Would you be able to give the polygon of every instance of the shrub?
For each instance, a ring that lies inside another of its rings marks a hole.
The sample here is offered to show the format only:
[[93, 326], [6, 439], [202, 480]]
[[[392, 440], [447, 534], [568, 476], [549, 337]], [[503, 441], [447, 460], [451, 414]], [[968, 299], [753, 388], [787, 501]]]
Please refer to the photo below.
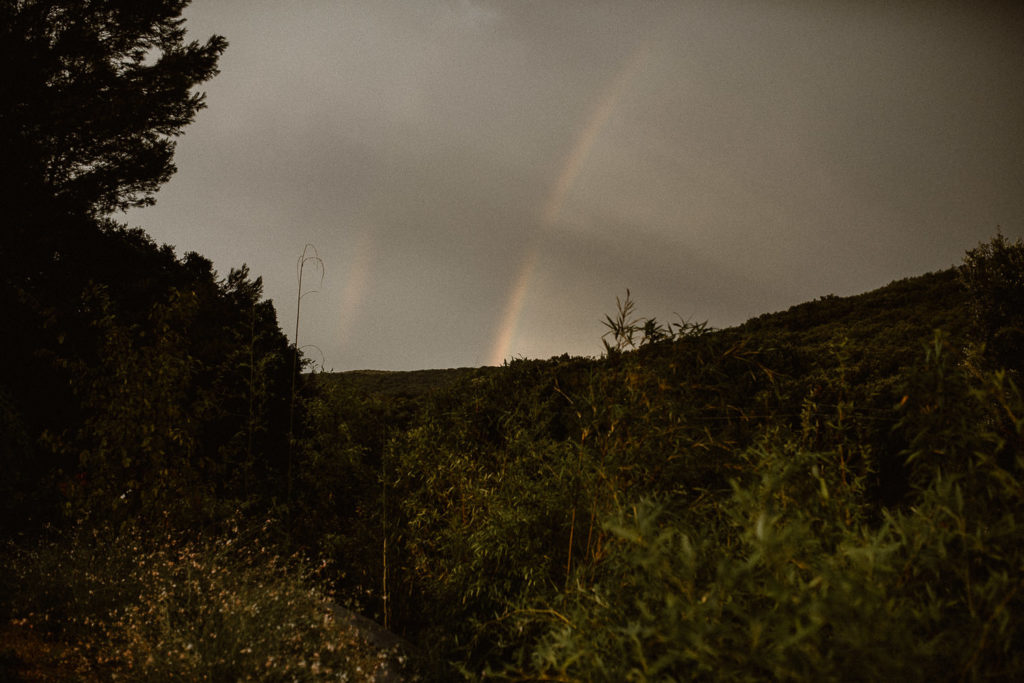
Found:
[[1001, 233], [967, 253], [959, 272], [961, 281], [970, 295], [970, 309], [976, 339], [985, 344], [990, 355], [997, 366], [1021, 371], [1024, 354], [1024, 266], [1024, 241], [1009, 242]]
[[[968, 363], [953, 367], [943, 361], [940, 336], [921, 371], [932, 392], [918, 403], [924, 418], [911, 415], [901, 423], [918, 470], [910, 504], [903, 510], [883, 511], [877, 524], [866, 512], [864, 478], [843, 479], [839, 451], [807, 452], [782, 432], [770, 433], [747, 453], [748, 473], [735, 481], [732, 496], [720, 505], [720, 517], [678, 514], [648, 498], [609, 518], [604, 527], [615, 536], [597, 582], [577, 585], [554, 604], [520, 611], [523, 631], [540, 621], [549, 624], [547, 633], [506, 676], [550, 680], [921, 680], [1019, 680], [1024, 673], [1024, 632], [1015, 616], [1024, 611], [1024, 484], [1024, 401], [1018, 388], [1004, 371], [983, 372]], [[929, 419], [940, 406], [955, 406], [974, 420], [950, 423]]]

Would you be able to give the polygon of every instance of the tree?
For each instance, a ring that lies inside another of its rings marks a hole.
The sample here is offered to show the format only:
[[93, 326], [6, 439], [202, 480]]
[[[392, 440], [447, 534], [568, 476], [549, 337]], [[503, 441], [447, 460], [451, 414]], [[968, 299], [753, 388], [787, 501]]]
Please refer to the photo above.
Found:
[[217, 73], [217, 61], [228, 43], [216, 34], [204, 44], [186, 41], [182, 12], [189, 0], [0, 0], [0, 65], [4, 86], [0, 94], [0, 145], [4, 156], [0, 178], [0, 203], [8, 213], [14, 233], [4, 239], [26, 238], [58, 216], [102, 216], [111, 212], [153, 203], [153, 194], [173, 173], [174, 140], [204, 105], [204, 95], [192, 89]]
[[985, 346], [989, 357], [998, 365], [1011, 370], [1021, 371], [1024, 354], [1024, 266], [1024, 241], [1011, 242], [1000, 233], [990, 241], [982, 244], [967, 253], [959, 272], [961, 280], [969, 294], [975, 335]]
[[[190, 291], [187, 264], [179, 264], [170, 249], [160, 249], [139, 235], [121, 230], [107, 217], [111, 212], [152, 203], [154, 192], [173, 174], [174, 141], [205, 103], [195, 88], [213, 76], [227, 41], [215, 35], [203, 44], [187, 41], [181, 14], [189, 0], [0, 0], [0, 235], [0, 306], [5, 312], [5, 330], [0, 336], [0, 396], [17, 410], [3, 410], [2, 429], [19, 437], [4, 439], [4, 457], [26, 482], [23, 499], [37, 498], [39, 511], [48, 507], [44, 483], [66, 464], [48, 448], [43, 436], [76, 427], [89, 418], [89, 401], [75, 395], [76, 366], [96, 367], [110, 350], [95, 313], [82, 305], [87, 293], [102, 285], [109, 294], [109, 311], [119, 329], [147, 331], [155, 303], [166, 302], [171, 290]], [[134, 339], [132, 348], [148, 348]]]

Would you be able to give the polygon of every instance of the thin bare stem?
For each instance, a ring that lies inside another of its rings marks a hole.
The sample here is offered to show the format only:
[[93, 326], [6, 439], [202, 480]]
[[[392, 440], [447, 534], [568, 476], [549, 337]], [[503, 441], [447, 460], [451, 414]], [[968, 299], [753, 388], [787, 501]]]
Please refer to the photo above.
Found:
[[[293, 453], [294, 431], [294, 408], [300, 349], [298, 344], [301, 303], [302, 298], [307, 294], [318, 292], [325, 275], [325, 266], [314, 245], [307, 243], [297, 261], [296, 272], [298, 281], [295, 332], [293, 339], [293, 363], [289, 410], [288, 451], [287, 466], [287, 502], [291, 504], [293, 485]], [[316, 288], [304, 293], [302, 283], [304, 268], [308, 262], [314, 263], [320, 272], [320, 281]]]

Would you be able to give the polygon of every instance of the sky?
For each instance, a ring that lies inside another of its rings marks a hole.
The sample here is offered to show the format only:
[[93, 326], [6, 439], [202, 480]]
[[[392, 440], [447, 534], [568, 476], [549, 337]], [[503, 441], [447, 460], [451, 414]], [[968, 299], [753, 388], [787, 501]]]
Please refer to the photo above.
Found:
[[851, 295], [960, 263], [965, 252], [1000, 231], [1012, 240], [1024, 236], [1024, 3], [758, 1], [659, 2], [436, 0], [195, 0], [185, 13], [191, 39], [203, 41], [216, 32], [230, 41], [218, 76], [204, 86], [208, 106], [178, 141], [175, 176], [157, 195], [157, 204], [120, 217], [184, 254], [192, 250], [211, 258], [221, 276], [244, 263], [261, 278], [289, 338], [295, 337], [299, 258], [304, 252], [323, 261], [305, 261], [298, 342], [310, 359], [327, 370], [400, 370], [497, 365], [511, 359], [601, 355], [602, 320], [629, 288], [639, 316], [728, 326], [828, 294]]

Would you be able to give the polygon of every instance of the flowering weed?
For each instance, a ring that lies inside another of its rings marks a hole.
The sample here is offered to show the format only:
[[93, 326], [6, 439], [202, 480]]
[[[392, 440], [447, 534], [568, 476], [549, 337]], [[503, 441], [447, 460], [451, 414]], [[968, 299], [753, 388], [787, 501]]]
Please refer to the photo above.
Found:
[[192, 539], [167, 533], [155, 537], [136, 527], [119, 530], [80, 528], [57, 534], [31, 548], [7, 547], [4, 568], [5, 601], [10, 628], [30, 633], [42, 642], [61, 643], [59, 660], [65, 670], [76, 669], [83, 676], [122, 680], [177, 681], [261, 680], [272, 681], [368, 680], [386, 663], [345, 619], [341, 619], [316, 573], [296, 557], [282, 558], [260, 543], [259, 532], [242, 541], [237, 535]]

